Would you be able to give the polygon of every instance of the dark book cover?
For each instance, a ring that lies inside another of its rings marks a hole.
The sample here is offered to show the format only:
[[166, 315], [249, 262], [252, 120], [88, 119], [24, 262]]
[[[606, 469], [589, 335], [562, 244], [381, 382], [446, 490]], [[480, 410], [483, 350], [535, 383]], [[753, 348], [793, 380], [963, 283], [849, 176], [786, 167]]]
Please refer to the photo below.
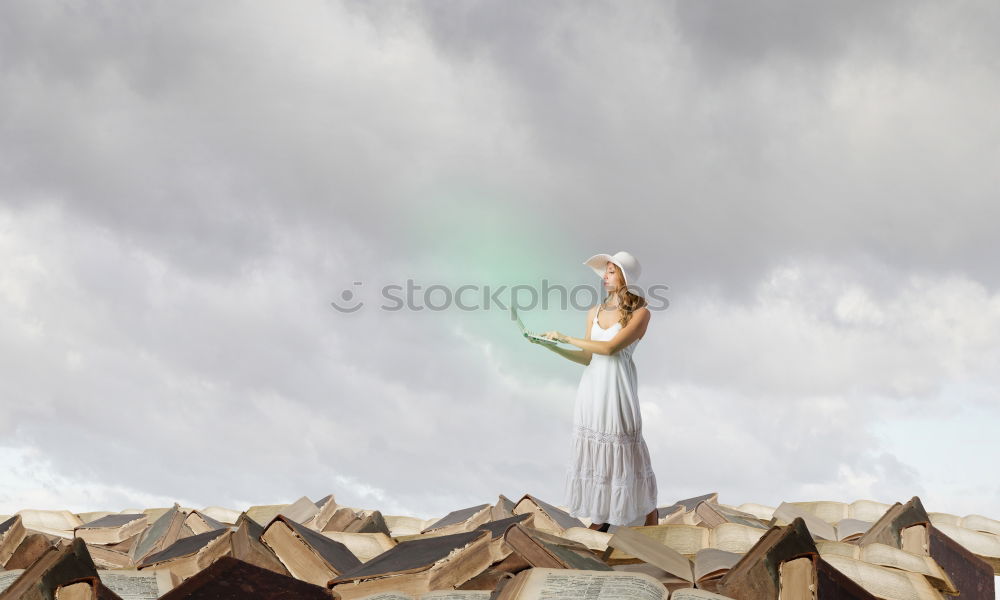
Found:
[[717, 497], [717, 493], [711, 493], [691, 498], [680, 500], [670, 506], [658, 508], [658, 517], [662, 518], [671, 514], [679, 507], [685, 509], [685, 511], [694, 511], [699, 503], [704, 501], [709, 502], [714, 502]]
[[90, 576], [98, 578], [98, 572], [84, 541], [80, 538], [74, 538], [71, 543], [59, 548], [51, 546], [10, 585], [0, 596], [1, 600], [54, 600], [55, 588], [70, 581]]
[[156, 543], [166, 535], [174, 518], [179, 512], [179, 505], [174, 504], [174, 506], [163, 514], [142, 532], [131, 554], [134, 561], [139, 561], [152, 550]]
[[862, 546], [872, 543], [882, 543], [897, 548], [901, 547], [900, 531], [907, 527], [918, 524], [930, 524], [930, 520], [919, 498], [915, 496], [905, 504], [896, 503], [858, 539], [856, 543]]
[[290, 575], [287, 569], [268, 546], [259, 540], [259, 535], [253, 536], [252, 527], [263, 529], [250, 518], [242, 521], [231, 536], [232, 556], [237, 559], [271, 570], [284, 575]]
[[161, 596], [159, 600], [329, 600], [331, 596], [330, 592], [324, 588], [247, 563], [231, 557], [225, 556], [218, 559], [206, 568], [182, 582], [172, 590]]
[[558, 525], [564, 529], [572, 527], [585, 527], [584, 523], [563, 510], [556, 507], [536, 497], [529, 495], [524, 496], [529, 498], [545, 511], [545, 513], [555, 521]]
[[657, 508], [657, 519], [660, 520], [666, 517], [674, 514], [678, 509], [685, 510], [683, 507], [677, 504], [675, 504], [670, 506]]
[[471, 531], [429, 538], [403, 541], [392, 548], [371, 559], [356, 569], [342, 574], [329, 583], [334, 584], [353, 580], [406, 572], [418, 572], [429, 567], [439, 560], [449, 555], [453, 550], [464, 547], [479, 539], [488, 539], [490, 534], [481, 530]]
[[494, 521], [490, 521], [477, 527], [476, 530], [485, 530], [491, 533], [492, 539], [496, 539], [503, 536], [507, 529], [512, 525], [523, 522], [531, 518], [531, 513], [525, 513]]
[[265, 527], [254, 520], [244, 511], [240, 515], [237, 519], [235, 525], [236, 529], [245, 524], [249, 535], [258, 540], [263, 533]]
[[499, 582], [506, 577], [516, 574], [525, 569], [532, 568], [532, 565], [516, 552], [512, 552], [509, 556], [489, 567], [480, 573], [455, 588], [459, 590], [495, 590]]
[[430, 531], [451, 525], [462, 523], [481, 511], [490, 507], [490, 504], [483, 504], [475, 506], [450, 512], [439, 520], [426, 528], [421, 533]]
[[75, 529], [88, 528], [116, 528], [127, 524], [139, 519], [147, 518], [143, 512], [136, 514], [113, 514], [105, 516], [84, 524]]
[[269, 527], [279, 520], [284, 523], [318, 553], [325, 562], [338, 573], [343, 573], [359, 567], [362, 563], [344, 544], [325, 536], [320, 533], [279, 514], [272, 521]]
[[260, 541], [260, 537], [254, 537], [250, 532], [250, 525], [244, 521], [236, 529], [230, 539], [233, 550], [231, 556], [248, 563], [285, 575], [291, 575], [286, 567], [271, 550], [267, 545]]
[[0, 524], [0, 569], [5, 568], [5, 564], [13, 558], [15, 553], [30, 533], [23, 525], [22, 519], [20, 515], [15, 514]]
[[946, 573], [959, 592], [959, 597], [963, 600], [995, 600], [995, 587], [994, 572], [992, 566], [938, 529], [930, 523], [927, 527], [928, 533], [928, 553]]
[[14, 515], [0, 524], [0, 538], [2, 538], [14, 525], [17, 521], [21, 518], [20, 515]]
[[[718, 504], [706, 501], [696, 506], [696, 512], [700, 509], [704, 511], [706, 508], [711, 511], [720, 516], [727, 522], [748, 526], [761, 529], [768, 529], [769, 527], [751, 514], [729, 508]], [[704, 516], [698, 513], [703, 520], [706, 520]]]
[[718, 586], [719, 593], [730, 596], [737, 600], [757, 600], [761, 598], [777, 598], [780, 586], [779, 571], [781, 562], [799, 557], [819, 553], [802, 517], [797, 517], [789, 525], [772, 527], [758, 541], [721, 579]]
[[22, 569], [27, 568], [45, 553], [53, 545], [43, 534], [37, 533], [30, 533], [22, 540], [4, 566], [6, 570]]
[[497, 503], [495, 505], [499, 513], [503, 514], [505, 517], [513, 514], [513, 509], [516, 503], [505, 496], [501, 494], [499, 495]]
[[213, 540], [228, 531], [228, 528], [224, 528], [198, 534], [184, 538], [178, 540], [163, 550], [155, 553], [143, 559], [139, 567], [147, 566], [156, 563], [193, 554], [197, 552]]
[[228, 527], [229, 526], [199, 511], [193, 511], [202, 519], [203, 519], [207, 526], [212, 530]]
[[591, 550], [581, 543], [563, 538], [522, 524], [516, 524], [509, 527], [505, 534], [505, 540], [517, 554], [534, 567], [579, 569], [608, 571], [615, 570], [594, 554]]
[[380, 511], [376, 510], [371, 514], [363, 518], [360, 524], [355, 528], [350, 529], [351, 532], [360, 533], [383, 533], [391, 536], [391, 532]]
[[813, 562], [816, 578], [816, 600], [878, 600], [876, 596], [872, 595], [858, 584], [836, 569], [817, 555], [813, 555]]

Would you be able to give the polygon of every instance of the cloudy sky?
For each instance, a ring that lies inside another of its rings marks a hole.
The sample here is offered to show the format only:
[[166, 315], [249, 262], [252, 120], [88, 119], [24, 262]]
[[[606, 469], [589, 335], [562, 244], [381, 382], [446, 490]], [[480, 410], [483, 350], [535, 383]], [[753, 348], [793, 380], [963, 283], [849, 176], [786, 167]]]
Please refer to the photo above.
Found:
[[[659, 484], [659, 505], [715, 490], [723, 503], [870, 499], [890, 503], [919, 496], [928, 510], [1000, 517], [1000, 489], [993, 459], [1000, 450], [1000, 241], [1000, 170], [1000, 8], [989, 0], [948, 2], [523, 2], [64, 2], [24, 0], [0, 8], [0, 514], [27, 508], [109, 510], [166, 505], [243, 507], [334, 494], [340, 504], [426, 517], [527, 492], [561, 505], [576, 388], [583, 368], [519, 337], [505, 310], [511, 286], [587, 290], [576, 303], [521, 306], [527, 327], [579, 335], [601, 281], [581, 262], [595, 253], [628, 250], [642, 262], [641, 284], [668, 286], [636, 351], [644, 431]], [[420, 286], [406, 306], [385, 302], [384, 286]], [[461, 309], [445, 294], [468, 285]], [[500, 289], [503, 307], [482, 299]]]

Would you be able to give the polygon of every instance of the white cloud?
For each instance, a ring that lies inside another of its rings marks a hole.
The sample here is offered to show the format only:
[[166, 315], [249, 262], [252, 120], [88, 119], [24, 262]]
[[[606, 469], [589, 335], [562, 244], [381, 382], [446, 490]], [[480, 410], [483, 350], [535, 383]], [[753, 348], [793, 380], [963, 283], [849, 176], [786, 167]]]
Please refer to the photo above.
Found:
[[[57, 486], [84, 490], [64, 501], [91, 509], [121, 510], [143, 498], [185, 497], [197, 505], [250, 505], [335, 493], [342, 503], [394, 513], [440, 515], [455, 507], [530, 492], [559, 504], [575, 387], [582, 368], [520, 340], [513, 325], [503, 321], [500, 337], [488, 337], [470, 314], [453, 318], [449, 333], [431, 333], [441, 321], [398, 321], [403, 330], [371, 326], [383, 314], [336, 322], [345, 329], [323, 333], [326, 307], [291, 310], [297, 301], [322, 295], [288, 258], [311, 250], [307, 239], [226, 284], [187, 277], [133, 247], [97, 242], [86, 227], [67, 228], [66, 216], [50, 212], [6, 216], [15, 225], [0, 241], [9, 264], [32, 264], [24, 254], [45, 267], [17, 272], [18, 296], [4, 298], [3, 318], [44, 322], [45, 339], [8, 335], [3, 338], [8, 365], [27, 355], [31, 361], [5, 381], [7, 397], [33, 400], [8, 404], [5, 419], [13, 466], [31, 454], [45, 459], [33, 469], [49, 482], [12, 486], [28, 503], [58, 504]], [[944, 478], [958, 471], [974, 477], [976, 461], [949, 450], [969, 438], [967, 428], [940, 426], [969, 403], [981, 410], [980, 424], [997, 417], [988, 401], [1000, 386], [990, 366], [999, 358], [991, 342], [1000, 324], [998, 297], [968, 278], [911, 277], [888, 295], [845, 266], [801, 259], [777, 267], [763, 277], [749, 306], [697, 292], [658, 314], [637, 351], [645, 432], [660, 480], [661, 503], [715, 489], [726, 502], [869, 498], [889, 502], [921, 494], [930, 510], [1000, 513], [993, 488]], [[130, 289], [113, 298], [88, 275], [87, 264], [116, 263]], [[359, 335], [365, 338], [371, 360], [352, 362], [346, 344], [355, 345]], [[939, 437], [939, 452], [915, 451], [931, 434]], [[378, 360], [381, 351], [399, 343], [408, 338], [392, 360]], [[430, 362], [422, 335], [439, 338]], [[63, 244], [42, 249], [33, 239], [61, 239]], [[983, 434], [976, 443], [991, 448], [992, 438]]]
[[193, 505], [182, 496], [172, 497], [153, 494], [121, 484], [108, 484], [92, 481], [87, 478], [61, 474], [58, 467], [50, 461], [44, 448], [26, 447], [1, 447], [0, 455], [0, 514], [12, 514], [22, 509], [69, 510], [73, 512], [85, 512], [105, 510], [117, 511], [129, 509], [170, 506], [175, 500], [184, 506], [202, 507]]

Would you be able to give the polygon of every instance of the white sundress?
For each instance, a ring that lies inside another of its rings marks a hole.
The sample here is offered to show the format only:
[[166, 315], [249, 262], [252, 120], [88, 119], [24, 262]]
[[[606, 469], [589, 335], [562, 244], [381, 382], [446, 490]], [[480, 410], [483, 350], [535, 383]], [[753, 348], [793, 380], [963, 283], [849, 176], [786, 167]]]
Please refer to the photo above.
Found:
[[[590, 364], [585, 367], [576, 395], [570, 464], [566, 472], [564, 492], [565, 506], [571, 515], [590, 519], [594, 523], [609, 523], [613, 525], [626, 525], [656, 509], [657, 486], [647, 446], [642, 436], [642, 422], [637, 391], [637, 373], [632, 356], [639, 339], [611, 355], [593, 354]], [[599, 307], [591, 328], [591, 340], [610, 341], [622, 329], [619, 321], [606, 330], [598, 325]]]

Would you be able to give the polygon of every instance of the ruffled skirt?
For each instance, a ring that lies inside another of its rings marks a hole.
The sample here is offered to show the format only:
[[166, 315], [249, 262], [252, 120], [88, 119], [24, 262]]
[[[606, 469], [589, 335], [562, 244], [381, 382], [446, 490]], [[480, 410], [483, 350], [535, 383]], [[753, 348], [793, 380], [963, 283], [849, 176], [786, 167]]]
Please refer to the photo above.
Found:
[[621, 433], [608, 433], [577, 425], [572, 440], [571, 448], [572, 460], [566, 472], [564, 495], [568, 512], [575, 517], [589, 518], [592, 523], [609, 523], [615, 525], [627, 525], [655, 509], [657, 498], [657, 485], [646, 444], [640, 431]]

